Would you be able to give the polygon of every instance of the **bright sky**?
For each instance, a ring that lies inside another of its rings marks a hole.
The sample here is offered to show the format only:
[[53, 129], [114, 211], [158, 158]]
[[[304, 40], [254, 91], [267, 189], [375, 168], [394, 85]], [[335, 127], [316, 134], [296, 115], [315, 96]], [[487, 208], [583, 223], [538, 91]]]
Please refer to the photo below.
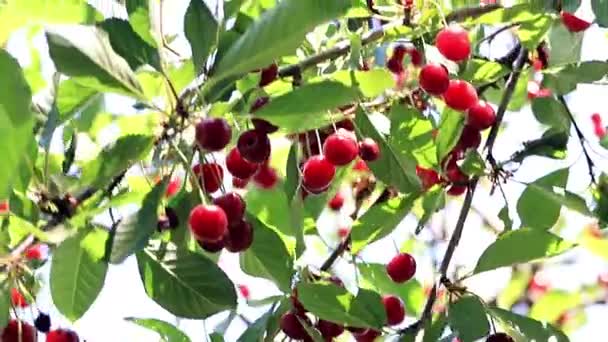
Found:
[[[204, 325], [201, 321], [178, 320], [147, 297], [140, 281], [135, 260], [132, 256], [122, 265], [110, 267], [104, 288], [93, 306], [74, 326], [81, 336], [89, 342], [116, 341], [154, 341], [158, 336], [123, 320], [124, 317], [156, 318], [176, 323], [190, 335], [193, 341], [205, 341], [205, 328], [209, 333], [226, 315], [209, 318]], [[603, 150], [595, 141], [589, 116], [595, 112], [600, 112], [604, 121], [608, 121], [608, 113], [604, 104], [608, 90], [606, 86], [585, 85], [567, 96], [571, 108], [584, 134], [592, 143], [594, 152], [592, 157], [600, 170], [606, 169], [608, 151]], [[576, 192], [584, 190], [589, 183], [585, 164], [581, 158], [581, 149], [576, 139], [570, 139], [568, 161], [556, 161], [545, 158], [529, 158], [514, 178], [520, 181], [531, 181], [553, 169], [579, 162], [572, 168], [568, 188]], [[548, 268], [546, 275], [557, 288], [574, 289], [582, 284], [595, 282], [600, 271], [608, 270], [608, 263], [579, 249], [576, 253], [577, 263], [573, 266], [556, 265]], [[521, 142], [537, 137], [540, 127], [531, 114], [529, 107], [519, 112], [506, 114], [505, 130], [501, 133], [495, 146], [495, 155], [498, 160], [505, 159], [522, 146]], [[462, 241], [455, 255], [454, 264], [473, 266], [486, 245], [495, 240], [493, 235], [479, 228], [482, 219], [477, 215], [470, 215]], [[277, 293], [274, 285], [267, 281], [250, 277], [240, 272], [236, 255], [223, 253], [220, 264], [235, 284], [247, 284], [251, 290], [253, 299], [260, 299]], [[369, 261], [387, 262], [393, 254], [383, 251], [394, 251], [394, 241], [399, 244], [411, 235], [416, 225], [416, 221], [409, 217], [403, 221], [391, 236], [370, 246], [363, 256]], [[594, 25], [586, 32], [583, 47], [583, 60], [608, 60], [608, 30], [601, 29]], [[509, 278], [509, 270], [499, 270], [474, 277], [468, 284], [474, 292], [484, 297], [492, 297]], [[597, 333], [604, 330], [608, 309], [602, 305], [588, 308], [588, 323], [573, 336], [573, 341], [597, 341]], [[171, 0], [166, 7], [164, 29], [166, 34], [180, 33], [187, 0]], [[496, 215], [503, 205], [500, 196], [489, 197], [486, 183], [484, 189], [475, 194], [474, 206], [500, 225]], [[444, 222], [449, 227], [453, 228], [461, 203], [457, 200], [449, 203], [444, 215], [439, 215], [430, 226], [438, 230]], [[429, 253], [416, 256], [419, 268], [416, 278], [424, 284], [429, 284], [433, 279], [431, 264], [433, 255]], [[36, 303], [43, 310], [50, 311], [55, 324], [65, 327], [71, 325], [66, 319], [58, 320], [59, 314], [52, 307], [48, 286], [45, 286]], [[574, 239], [588, 220], [575, 214], [566, 214], [565, 218], [567, 223], [566, 238]], [[226, 341], [235, 341], [246, 325], [236, 318], [225, 336]], [[123, 99], [113, 97], [113, 101], [106, 101], [111, 112], [130, 112], [129, 105]], [[9, 44], [9, 50], [19, 56], [24, 53], [23, 35], [18, 35]], [[523, 189], [522, 185], [511, 182], [504, 187], [508, 198], [517, 199]], [[252, 321], [261, 311], [241, 305], [238, 310]], [[189, 48], [185, 40], [181, 38], [175, 42], [175, 48], [188, 54]], [[583, 0], [583, 16], [589, 15], [589, 0]], [[435, 258], [443, 256], [444, 245], [433, 252]], [[323, 256], [311, 256], [310, 262], [319, 264]], [[44, 50], [44, 39], [36, 39], [37, 44]], [[51, 72], [48, 57], [45, 61], [47, 72]], [[516, 212], [514, 199], [510, 204], [512, 213]], [[40, 275], [48, 280], [48, 270]], [[424, 232], [419, 239], [428, 239]]]

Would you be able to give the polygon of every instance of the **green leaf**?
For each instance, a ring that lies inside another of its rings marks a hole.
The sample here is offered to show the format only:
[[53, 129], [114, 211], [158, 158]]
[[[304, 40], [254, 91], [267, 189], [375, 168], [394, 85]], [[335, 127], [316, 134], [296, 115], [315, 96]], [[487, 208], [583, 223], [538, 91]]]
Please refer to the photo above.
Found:
[[2, 279], [0, 282], [0, 327], [5, 327], [8, 323], [10, 316], [9, 311], [11, 307], [10, 298], [10, 292], [9, 285], [7, 279]]
[[419, 282], [413, 279], [403, 284], [397, 284], [389, 277], [386, 271], [386, 266], [381, 264], [367, 263], [360, 263], [358, 267], [363, 280], [362, 287], [367, 289], [374, 290], [379, 293], [397, 295], [402, 299], [405, 306], [406, 312], [410, 315], [414, 315], [418, 316], [422, 311], [426, 296]]
[[172, 229], [170, 233], [172, 242], [179, 248], [186, 248], [188, 244], [190, 236], [190, 231], [188, 221], [191, 209], [200, 203], [200, 198], [197, 191], [188, 192], [184, 187], [180, 192], [170, 199], [168, 206], [174, 210], [178, 218], [179, 225], [174, 229]]
[[449, 307], [448, 321], [451, 328], [463, 342], [469, 342], [474, 341], [488, 334], [490, 330], [490, 325], [485, 311], [485, 307], [478, 297], [471, 295], [465, 295], [455, 302], [450, 304]]
[[550, 257], [558, 255], [574, 247], [575, 245], [564, 240], [558, 236], [546, 231], [528, 228], [523, 228], [505, 233], [486, 249], [479, 259], [474, 271], [474, 273], [479, 273], [510, 265], [529, 262], [537, 259]]
[[484, 160], [477, 150], [470, 149], [467, 153], [465, 159], [460, 166], [461, 171], [470, 176], [480, 176], [484, 175], [486, 166]]
[[46, 34], [50, 55], [58, 71], [73, 78], [81, 85], [102, 92], [114, 92], [133, 96], [140, 99], [144, 99], [143, 91], [128, 63], [113, 50], [107, 35], [104, 31], [96, 27], [80, 25], [70, 25], [66, 26], [58, 26], [46, 29]]
[[369, 168], [373, 171], [374, 175], [385, 184], [396, 186], [402, 193], [413, 193], [418, 192], [421, 188], [420, 181], [416, 174], [415, 170], [416, 162], [404, 156], [398, 156], [388, 143], [385, 138], [376, 128], [366, 113], [359, 107], [355, 119], [355, 123], [358, 137], [361, 138], [369, 137], [376, 141], [380, 149], [380, 157], [376, 161], [368, 163]]
[[548, 342], [552, 341], [559, 342], [568, 342], [569, 340], [567, 336], [553, 326], [524, 316], [519, 315], [509, 311], [494, 307], [489, 309], [492, 315], [497, 318], [506, 323], [525, 338], [525, 340], [543, 342]]
[[[279, 316], [283, 314], [282, 306], [276, 307], [276, 305], [272, 305], [270, 309], [261, 316], [246, 329], [240, 336], [236, 342], [257, 342], [261, 341], [269, 326], [272, 320], [277, 320]], [[287, 310], [290, 308], [283, 305], [283, 309]], [[287, 301], [283, 301], [283, 303], [287, 303]], [[291, 303], [288, 304], [291, 306]]]
[[243, 272], [253, 276], [265, 278], [274, 282], [281, 291], [289, 294], [291, 287], [291, 280], [293, 273], [293, 259], [285, 244], [276, 232], [256, 218], [252, 217], [248, 215], [248, 221], [254, 226], [254, 239], [251, 247], [243, 253], [240, 254], [240, 262]]
[[563, 11], [574, 12], [580, 7], [581, 3], [582, 0], [564, 0], [566, 1], [562, 1], [562, 9]]
[[608, 62], [596, 61], [584, 61], [548, 69], [544, 71], [543, 86], [550, 88], [555, 94], [566, 94], [576, 89], [577, 85], [581, 83], [591, 83], [603, 79], [608, 73]]
[[513, 221], [510, 216], [509, 211], [508, 205], [505, 205], [500, 211], [498, 214], [499, 219], [501, 219], [504, 225], [504, 231], [508, 231], [512, 230], [513, 225]]
[[289, 202], [292, 202], [297, 194], [298, 187], [300, 183], [300, 171], [298, 163], [299, 157], [299, 144], [297, 141], [292, 143], [289, 151], [285, 174], [286, 178], [284, 186], [285, 190], [285, 194]]
[[548, 14], [540, 14], [529, 20], [523, 21], [517, 30], [517, 34], [523, 46], [530, 50], [534, 50], [538, 45], [542, 41], [549, 30], [554, 21], [552, 16]]
[[390, 113], [391, 123], [391, 133], [389, 137], [389, 144], [395, 152], [399, 159], [405, 162], [409, 160], [416, 160], [417, 164], [426, 167], [430, 167], [437, 165], [436, 150], [433, 138], [433, 132], [434, 128], [432, 122], [426, 118], [417, 110], [413, 107], [396, 104], [392, 106]]
[[351, 294], [344, 289], [332, 284], [321, 284], [301, 283], [297, 285], [298, 294], [298, 298], [304, 307], [316, 316], [322, 319], [355, 327], [366, 327], [380, 329], [386, 324], [386, 314], [379, 294], [370, 290], [360, 289], [356, 297]]
[[184, 30], [186, 37], [191, 45], [193, 62], [196, 68], [199, 72], [205, 68], [207, 59], [214, 46], [216, 46], [218, 41], [218, 23], [204, 0], [191, 0], [187, 9], [184, 20]]
[[506, 308], [510, 308], [524, 296], [527, 290], [530, 283], [531, 278], [530, 273], [522, 271], [515, 271], [512, 275], [510, 280], [501, 292], [496, 298], [496, 302], [499, 307]]
[[304, 1], [298, 0], [286, 0], [279, 3], [271, 9], [263, 13], [229, 49], [217, 63], [217, 67], [214, 71], [216, 81], [264, 67], [272, 63], [274, 59], [295, 52], [296, 48], [303, 42], [306, 34], [314, 29], [317, 25], [339, 17], [350, 7], [350, 0], [337, 0], [333, 1], [317, 0]]
[[513, 155], [511, 159], [513, 162], [522, 163], [525, 158], [532, 155], [536, 155], [556, 159], [563, 159], [566, 157], [567, 145], [569, 138], [569, 132], [560, 130], [555, 130], [551, 128], [544, 132], [541, 138], [524, 142], [524, 149], [517, 152]]
[[75, 321], [84, 315], [96, 299], [104, 284], [108, 266], [102, 259], [104, 252], [104, 248], [108, 235], [106, 231], [98, 229], [80, 233], [62, 242], [53, 254], [50, 276], [50, 288], [53, 302], [61, 314], [70, 320]]
[[582, 295], [579, 293], [570, 293], [560, 290], [553, 290], [546, 293], [536, 300], [530, 309], [529, 316], [530, 318], [550, 323], [556, 323], [564, 312], [583, 304], [582, 301]]
[[0, 93], [0, 148], [3, 161], [0, 165], [0, 198], [8, 198], [12, 192], [13, 186], [18, 179], [23, 163], [33, 170], [34, 160], [27, 160], [24, 156], [29, 155], [27, 152], [34, 142], [33, 129], [34, 125], [32, 112], [30, 111], [31, 97], [31, 91], [24, 77], [18, 62], [4, 49], [0, 49], [0, 83], [4, 89]]
[[394, 229], [410, 211], [418, 194], [409, 194], [389, 199], [387, 202], [374, 205], [354, 223], [351, 232], [351, 238], [352, 242], [351, 249], [354, 255], [370, 243], [390, 234]]
[[69, 79], [60, 83], [57, 91], [55, 104], [59, 113], [59, 121], [64, 122], [70, 119], [79, 112], [84, 111], [92, 107], [96, 109], [101, 106], [102, 94], [91, 88], [84, 87], [76, 82], [75, 79]]
[[437, 160], [442, 161], [452, 150], [458, 142], [465, 123], [464, 116], [461, 112], [456, 111], [446, 107], [442, 114], [441, 120], [439, 124], [437, 138], [436, 136], [437, 152]]
[[157, 45], [155, 38], [152, 35], [152, 30], [149, 9], [149, 1], [145, 0], [126, 0], [126, 7], [129, 18], [129, 21], [133, 29], [145, 42], [151, 46], [156, 47]]
[[127, 257], [145, 248], [150, 238], [157, 230], [158, 214], [157, 212], [160, 202], [164, 196], [167, 180], [157, 184], [144, 198], [140, 209], [135, 215], [125, 219], [118, 225], [111, 238], [111, 252], [109, 256], [109, 261], [114, 264], [122, 263]]
[[95, 188], [99, 188], [108, 183], [111, 179], [127, 169], [133, 164], [146, 156], [152, 147], [154, 140], [154, 136], [142, 135], [128, 135], [120, 138], [110, 145], [102, 150], [98, 157], [91, 161], [83, 167], [81, 183], [89, 185]]
[[591, 3], [593, 11], [596, 17], [596, 21], [600, 27], [608, 27], [608, 0], [591, 0]]
[[338, 168], [334, 177], [327, 191], [320, 194], [312, 194], [306, 197], [304, 204], [307, 214], [316, 221], [326, 207], [328, 202], [334, 197], [339, 190], [340, 186], [352, 175], [352, 165], [355, 163], [352, 163]]
[[559, 21], [555, 21], [549, 33], [549, 59], [551, 66], [556, 66], [564, 64], [580, 62], [583, 37], [583, 32], [571, 32]]
[[419, 217], [418, 223], [415, 232], [417, 234], [422, 231], [427, 222], [431, 219], [432, 215], [445, 206], [445, 192], [444, 187], [436, 186], [424, 192], [419, 203], [421, 203], [420, 213], [417, 212], [417, 207], [414, 208], [415, 212]]
[[497, 80], [509, 73], [509, 68], [499, 63], [480, 59], [473, 58], [468, 61], [466, 65], [466, 68], [460, 76], [463, 80], [467, 80], [475, 86], [480, 86]]
[[107, 32], [110, 43], [114, 51], [126, 60], [132, 70], [135, 70], [141, 66], [148, 64], [156, 69], [161, 72], [162, 68], [159, 53], [155, 46], [150, 45], [139, 36], [133, 29], [128, 21], [116, 18], [112, 18], [104, 20], [99, 26]]
[[161, 320], [152, 318], [144, 319], [146, 318], [136, 318], [130, 317], [124, 319], [128, 321], [155, 332], [159, 334], [163, 342], [189, 342], [191, 341], [189, 337], [175, 326], [171, 324]]
[[[321, 82], [308, 84], [297, 88], [287, 93], [271, 99], [269, 103], [254, 113], [256, 117], [262, 118], [281, 128], [283, 130], [289, 133], [301, 132], [322, 127], [327, 125], [336, 120], [337, 115], [333, 115], [327, 111], [335, 110], [339, 107], [351, 103], [358, 98], [358, 93], [356, 89], [334, 81], [323, 81]], [[319, 94], [325, 94], [320, 97]]]
[[385, 90], [390, 89], [395, 87], [395, 82], [391, 73], [386, 69], [381, 69], [377, 68], [367, 71], [341, 70], [330, 75], [327, 79], [337, 81], [349, 87], [358, 87], [361, 93], [361, 95], [367, 98], [374, 98], [382, 94]]
[[248, 191], [244, 198], [247, 205], [247, 212], [254, 216], [263, 223], [281, 234], [281, 239], [290, 236], [294, 236], [294, 230], [291, 224], [289, 200], [286, 195], [283, 186], [276, 186], [271, 189], [265, 189], [262, 191]]
[[176, 250], [173, 245], [169, 244], [164, 256], [160, 257], [157, 250], [147, 249], [138, 253], [137, 258], [140, 274], [145, 290], [149, 297], [169, 312], [180, 317], [192, 319], [204, 319], [222, 311], [235, 309], [237, 296], [233, 284], [224, 272], [213, 262], [204, 256], [187, 250]]
[[[559, 218], [561, 209], [562, 201], [556, 199], [560, 198], [558, 194], [553, 191], [553, 187], [565, 188], [568, 178], [568, 168], [555, 171], [536, 180], [532, 184], [528, 185], [518, 200], [517, 205], [517, 211], [520, 218], [522, 226], [526, 226], [538, 229], [549, 229], [556, 223]], [[537, 205], [542, 202], [542, 206]], [[566, 200], [564, 195], [563, 202]]]
[[424, 335], [423, 342], [434, 342], [439, 341], [444, 331], [447, 324], [447, 319], [445, 313], [441, 313], [432, 320], [428, 320], [425, 327], [424, 331]]

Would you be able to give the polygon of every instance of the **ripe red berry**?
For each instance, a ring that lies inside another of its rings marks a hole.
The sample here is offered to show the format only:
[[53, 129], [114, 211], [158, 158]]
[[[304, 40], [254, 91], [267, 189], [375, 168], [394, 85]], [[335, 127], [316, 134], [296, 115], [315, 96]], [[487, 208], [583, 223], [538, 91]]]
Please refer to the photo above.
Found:
[[455, 183], [461, 185], [462, 185], [468, 181], [468, 176], [462, 172], [456, 163], [456, 162], [453, 158], [448, 165], [445, 172], [446, 177], [449, 182]]
[[415, 48], [414, 48], [407, 49], [411, 59], [411, 63], [415, 66], [419, 66], [422, 65], [423, 61], [423, 57], [421, 52], [417, 49]]
[[241, 285], [238, 285], [238, 289], [241, 295], [247, 300], [251, 299], [250, 298], [250, 290], [248, 286], [243, 284], [239, 284]]
[[216, 253], [221, 251], [224, 247], [224, 241], [225, 240], [221, 239], [217, 241], [201, 241], [197, 240], [197, 242], [202, 249], [208, 252], [212, 253]]
[[343, 166], [351, 162], [357, 157], [359, 150], [357, 142], [352, 133], [345, 130], [339, 130], [335, 133], [330, 135], [325, 141], [323, 145], [323, 153], [326, 159], [331, 163], [337, 166]]
[[193, 173], [199, 177], [206, 193], [212, 193], [218, 190], [223, 182], [223, 169], [219, 164], [215, 163], [207, 163], [203, 164], [198, 164], [193, 167]]
[[496, 119], [496, 115], [494, 110], [491, 105], [484, 101], [480, 101], [468, 109], [467, 116], [467, 125], [472, 127], [478, 130], [485, 130], [493, 125]]
[[9, 204], [8, 200], [0, 200], [0, 214], [3, 214], [9, 211]]
[[394, 47], [392, 57], [396, 57], [402, 59], [403, 59], [406, 53], [408, 53], [408, 48], [403, 45], [398, 45]]
[[267, 164], [262, 164], [258, 171], [253, 178], [255, 184], [264, 189], [270, 189], [274, 187], [278, 181], [278, 176], [276, 170]]
[[57, 329], [51, 331], [47, 333], [46, 340], [48, 342], [77, 342], [80, 340], [79, 339], [78, 335], [74, 331], [66, 329]]
[[361, 159], [358, 159], [354, 165], [353, 168], [353, 170], [361, 172], [369, 172], [370, 170], [365, 161]]
[[260, 79], [259, 84], [260, 87], [263, 87], [273, 82], [278, 76], [278, 67], [276, 63], [274, 63], [269, 66], [261, 71]]
[[323, 337], [327, 340], [331, 340], [331, 339], [340, 335], [344, 332], [344, 326], [332, 322], [320, 319], [319, 320], [316, 325], [317, 328]]
[[304, 164], [302, 173], [304, 187], [309, 191], [313, 193], [323, 192], [328, 188], [336, 172], [335, 166], [331, 163], [323, 156], [317, 155], [308, 159]]
[[204, 118], [197, 124], [195, 129], [196, 133], [196, 140], [201, 148], [211, 151], [221, 151], [230, 141], [232, 134], [231, 128], [225, 119], [221, 118]]
[[563, 23], [569, 31], [574, 32], [579, 32], [583, 31], [587, 29], [591, 26], [591, 23], [579, 18], [573, 14], [568, 12], [562, 11], [561, 14], [561, 19]]
[[225, 161], [227, 170], [231, 173], [234, 177], [242, 179], [247, 179], [256, 173], [259, 167], [259, 164], [250, 162], [244, 159], [237, 148], [233, 148], [228, 154]]
[[26, 299], [23, 295], [18, 289], [13, 287], [12, 289], [11, 287], [11, 301], [13, 306], [23, 308], [28, 306], [28, 303]]
[[28, 260], [41, 260], [46, 259], [48, 252], [48, 246], [44, 244], [35, 244], [25, 250], [24, 254], [25, 256]]
[[243, 189], [245, 189], [247, 186], [249, 182], [249, 179], [242, 179], [235, 177], [233, 177], [232, 180], [232, 184], [234, 188]]
[[447, 194], [451, 195], [452, 196], [459, 196], [465, 193], [467, 189], [467, 186], [465, 185], [451, 185], [447, 192]]
[[374, 342], [381, 334], [382, 333], [378, 331], [373, 329], [367, 329], [362, 332], [362, 333], [358, 334], [354, 334], [355, 340], [358, 342]]
[[436, 171], [432, 169], [428, 169], [420, 166], [416, 166], [416, 173], [419, 178], [420, 178], [423, 188], [423, 189], [427, 190], [434, 186], [436, 184], [440, 183], [440, 179], [439, 175]]
[[340, 193], [336, 193], [336, 195], [329, 201], [328, 205], [332, 210], [337, 211], [341, 209], [344, 203], [344, 198]]
[[403, 303], [400, 298], [393, 295], [386, 295], [388, 296], [383, 296], [382, 301], [385, 308], [387, 319], [388, 325], [396, 325], [400, 324], [403, 320], [405, 316], [405, 311]]
[[227, 231], [228, 225], [228, 221], [225, 213], [218, 205], [198, 205], [192, 209], [189, 216], [189, 225], [192, 233], [197, 240], [208, 242], [216, 242], [222, 239]]
[[422, 68], [419, 75], [419, 81], [420, 87], [430, 94], [435, 95], [439, 95], [443, 94], [447, 90], [450, 83], [449, 75], [447, 69], [442, 65], [434, 63], [429, 63]]
[[213, 203], [221, 208], [225, 213], [228, 218], [229, 224], [240, 221], [243, 217], [245, 212], [246, 205], [242, 197], [238, 194], [234, 192], [229, 192], [214, 199]]
[[350, 233], [351, 229], [348, 227], [340, 227], [337, 232], [338, 236], [342, 239], [346, 238]]
[[181, 186], [181, 179], [176, 177], [177, 178], [172, 179], [167, 186], [165, 193], [165, 197], [169, 198], [170, 197], [174, 196], [180, 190]]
[[464, 151], [470, 148], [477, 149], [481, 143], [481, 136], [480, 131], [468, 125], [463, 128], [459, 141], [455, 149], [460, 149]]
[[[294, 312], [287, 312], [281, 317], [280, 324], [281, 329], [285, 335], [293, 339], [300, 340], [310, 338], [308, 334], [302, 324], [298, 319], [298, 317]], [[309, 319], [304, 315], [298, 316], [303, 321], [309, 321]]]
[[241, 220], [228, 226], [228, 231], [223, 240], [224, 242], [224, 247], [229, 251], [235, 253], [239, 252], [244, 251], [250, 247], [253, 241], [253, 229], [251, 224], [241, 219]]
[[253, 129], [242, 133], [239, 138], [237, 143], [237, 147], [242, 157], [252, 163], [263, 163], [269, 158], [271, 151], [271, 144], [269, 138], [265, 132]]
[[400, 58], [394, 55], [387, 61], [386, 67], [393, 73], [396, 74], [401, 74], [405, 72], [403, 65], [403, 57]]
[[351, 132], [355, 130], [355, 126], [353, 121], [349, 119], [345, 119], [336, 123], [336, 127], [339, 129], [344, 129]]
[[478, 96], [475, 88], [468, 82], [461, 80], [451, 80], [447, 89], [445, 93], [443, 94], [443, 98], [447, 106], [455, 110], [463, 111], [467, 110], [473, 106], [478, 102]]
[[405, 282], [411, 279], [414, 275], [416, 271], [416, 261], [410, 254], [406, 253], [401, 253], [393, 257], [391, 261], [387, 264], [386, 269], [389, 276], [394, 282], [401, 283]]
[[359, 154], [362, 159], [367, 162], [371, 162], [377, 160], [380, 156], [380, 150], [378, 145], [373, 139], [369, 138], [364, 138], [359, 144]]
[[37, 330], [41, 332], [47, 333], [50, 329], [51, 325], [51, 320], [49, 315], [42, 312], [39, 312], [39, 313], [35, 320], [34, 321], [34, 325]]
[[252, 118], [251, 120], [255, 130], [269, 134], [276, 132], [280, 128], [263, 119], [256, 118]]
[[514, 342], [514, 339], [505, 333], [499, 332], [501, 333], [496, 333], [489, 336], [488, 337], [486, 340], [486, 342]]
[[469, 57], [471, 50], [470, 42], [467, 31], [465, 31], [460, 25], [451, 25], [444, 28], [436, 35], [436, 47], [443, 56], [450, 60], [457, 62], [467, 59]]
[[263, 97], [257, 98], [252, 105], [250, 109], [250, 112], [253, 113], [264, 106], [270, 101], [269, 97], [265, 96]]
[[34, 342], [36, 339], [36, 332], [33, 326], [27, 323], [11, 319], [2, 331], [2, 333], [0, 336], [0, 341], [7, 342]]

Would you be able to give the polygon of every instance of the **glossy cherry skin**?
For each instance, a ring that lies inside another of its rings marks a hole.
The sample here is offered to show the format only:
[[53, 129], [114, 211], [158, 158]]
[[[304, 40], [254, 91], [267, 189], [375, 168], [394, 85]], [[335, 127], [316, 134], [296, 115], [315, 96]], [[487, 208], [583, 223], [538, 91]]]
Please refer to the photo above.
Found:
[[192, 209], [189, 216], [189, 225], [192, 233], [197, 240], [207, 242], [216, 242], [222, 239], [225, 234], [226, 234], [228, 226], [228, 220], [224, 211], [218, 205], [204, 205], [200, 204]]
[[364, 138], [359, 144], [359, 154], [362, 159], [367, 162], [372, 162], [376, 160], [380, 157], [380, 149], [377, 143], [373, 139], [369, 138]]
[[444, 94], [443, 93], [443, 98], [447, 106], [455, 110], [461, 111], [465, 111], [475, 105], [478, 101], [478, 96], [475, 88], [468, 82], [461, 80], [451, 80], [449, 84], [448, 88]]
[[233, 177], [232, 180], [232, 184], [234, 188], [241, 189], [245, 189], [247, 186], [249, 182], [249, 179], [242, 179], [235, 177]]
[[219, 189], [223, 181], [223, 168], [219, 164], [215, 163], [207, 163], [203, 164], [194, 165], [193, 170], [194, 174], [198, 176], [202, 180], [202, 184], [203, 188], [206, 193], [213, 193]]
[[244, 251], [250, 247], [253, 241], [253, 228], [251, 224], [241, 219], [241, 220], [235, 223], [229, 225], [227, 234], [224, 237], [224, 247], [229, 251], [235, 253], [239, 252]]
[[463, 61], [469, 57], [471, 50], [471, 44], [467, 32], [460, 25], [451, 25], [444, 28], [436, 35], [436, 46], [440, 53], [448, 59], [456, 62]]
[[336, 193], [336, 195], [329, 201], [328, 205], [331, 209], [335, 211], [339, 211], [342, 207], [344, 203], [344, 198], [340, 193]]
[[253, 113], [264, 106], [269, 102], [270, 98], [266, 96], [264, 96], [256, 99], [250, 108], [250, 112]]
[[239, 138], [237, 143], [237, 147], [241, 156], [245, 159], [252, 163], [263, 163], [269, 158], [271, 151], [271, 144], [269, 138], [265, 132], [253, 129], [242, 133]]
[[276, 63], [274, 63], [264, 69], [262, 69], [260, 77], [259, 86], [263, 87], [271, 83], [278, 78], [278, 67]]
[[221, 251], [224, 247], [224, 241], [222, 238], [221, 240], [210, 242], [212, 241], [201, 241], [197, 240], [197, 242], [202, 249], [208, 252], [212, 253], [216, 253]]
[[320, 319], [319, 320], [316, 325], [317, 328], [321, 334], [324, 338], [329, 339], [336, 337], [340, 335], [344, 332], [344, 328], [342, 325], [328, 321]]
[[501, 333], [496, 333], [489, 336], [488, 337], [486, 340], [486, 342], [514, 342], [514, 339], [505, 333], [499, 332]]
[[27, 307], [29, 305], [26, 299], [23, 295], [18, 289], [13, 287], [12, 289], [11, 287], [11, 299], [12, 305], [16, 307], [23, 308]]
[[228, 153], [225, 160], [227, 169], [234, 177], [242, 179], [247, 179], [255, 174], [259, 168], [259, 164], [250, 162], [243, 158], [240, 153], [238, 149], [235, 147]]
[[443, 66], [439, 64], [433, 63], [429, 63], [422, 68], [419, 75], [419, 81], [420, 87], [430, 94], [435, 95], [441, 95], [447, 90], [450, 83], [449, 75], [447, 69]]
[[468, 125], [464, 127], [458, 142], [456, 149], [461, 149], [459, 150], [465, 151], [470, 148], [476, 149], [480, 146], [481, 142], [481, 136], [480, 131]]
[[383, 296], [382, 301], [385, 308], [387, 319], [388, 325], [396, 325], [400, 324], [403, 320], [405, 316], [405, 311], [404, 306], [402, 301], [399, 297], [392, 295]]
[[453, 196], [459, 196], [465, 193], [467, 189], [467, 186], [465, 185], [453, 185], [447, 190], [447, 194]]
[[467, 125], [468, 125], [481, 131], [486, 129], [490, 127], [495, 123], [496, 119], [496, 115], [494, 110], [491, 105], [484, 101], [480, 101], [468, 109], [467, 116]]
[[304, 339], [309, 338], [309, 336], [302, 324], [298, 319], [309, 322], [309, 319], [305, 315], [297, 316], [296, 313], [291, 312], [287, 312], [281, 317], [280, 322], [280, 327], [284, 334], [293, 339], [300, 340]]
[[169, 198], [173, 196], [178, 193], [181, 187], [181, 179], [179, 178], [175, 178], [171, 180], [167, 186], [165, 193], [165, 197]]
[[214, 199], [213, 203], [223, 209], [228, 219], [229, 225], [236, 222], [240, 221], [243, 217], [245, 212], [246, 205], [242, 197], [238, 194], [234, 192], [229, 192]]
[[357, 142], [354, 138], [352, 133], [345, 130], [337, 130], [339, 131], [327, 137], [323, 145], [323, 153], [326, 159], [331, 163], [337, 166], [343, 166], [348, 164], [358, 156], [359, 150]]
[[263, 132], [267, 134], [270, 134], [276, 132], [280, 128], [267, 121], [263, 119], [256, 118], [252, 118], [251, 120], [255, 130]]
[[36, 331], [34, 327], [29, 324], [25, 322], [20, 322], [16, 320], [11, 319], [2, 331], [2, 333], [0, 336], [0, 341], [5, 342], [34, 342], [36, 338]]
[[427, 190], [434, 186], [436, 184], [440, 183], [440, 177], [438, 173], [434, 170], [432, 169], [428, 169], [420, 166], [416, 166], [416, 173], [419, 178], [420, 178], [423, 188], [423, 189]]
[[232, 134], [231, 128], [225, 119], [221, 118], [204, 118], [195, 126], [196, 140], [200, 147], [209, 151], [221, 151], [230, 141]]
[[42, 312], [39, 312], [39, 313], [34, 322], [34, 325], [38, 331], [46, 333], [46, 332], [50, 331], [51, 324], [51, 320], [49, 315]]
[[302, 170], [303, 184], [305, 188], [311, 192], [320, 191], [327, 189], [334, 177], [336, 170], [335, 166], [324, 157], [319, 155], [310, 158], [305, 162]]
[[561, 18], [562, 22], [567, 28], [571, 32], [579, 32], [584, 31], [590, 27], [591, 23], [579, 18], [573, 14], [568, 12], [562, 11], [561, 14]]
[[276, 170], [267, 164], [262, 164], [257, 173], [254, 175], [253, 180], [256, 185], [264, 189], [271, 189], [277, 184], [278, 180], [278, 175]]
[[46, 340], [48, 342], [77, 342], [80, 340], [79, 339], [78, 335], [74, 331], [66, 329], [57, 329], [51, 331], [47, 333]]
[[416, 261], [410, 254], [406, 253], [400, 253], [391, 259], [391, 261], [387, 264], [386, 269], [389, 276], [394, 282], [399, 283], [403, 283], [411, 279], [414, 275], [416, 271]]

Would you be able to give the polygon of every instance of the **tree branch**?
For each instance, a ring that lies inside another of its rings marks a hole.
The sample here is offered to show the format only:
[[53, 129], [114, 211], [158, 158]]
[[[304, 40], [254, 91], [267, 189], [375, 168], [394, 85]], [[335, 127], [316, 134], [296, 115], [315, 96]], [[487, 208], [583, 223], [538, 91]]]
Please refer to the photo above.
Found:
[[580, 128], [575, 120], [573, 115], [563, 95], [559, 95], [558, 98], [565, 108], [569, 118], [573, 125], [584, 154], [586, 161], [590, 177], [593, 184], [596, 184], [596, 181], [594, 171], [593, 172], [594, 163], [590, 156], [589, 152], [585, 146], [585, 138]]

